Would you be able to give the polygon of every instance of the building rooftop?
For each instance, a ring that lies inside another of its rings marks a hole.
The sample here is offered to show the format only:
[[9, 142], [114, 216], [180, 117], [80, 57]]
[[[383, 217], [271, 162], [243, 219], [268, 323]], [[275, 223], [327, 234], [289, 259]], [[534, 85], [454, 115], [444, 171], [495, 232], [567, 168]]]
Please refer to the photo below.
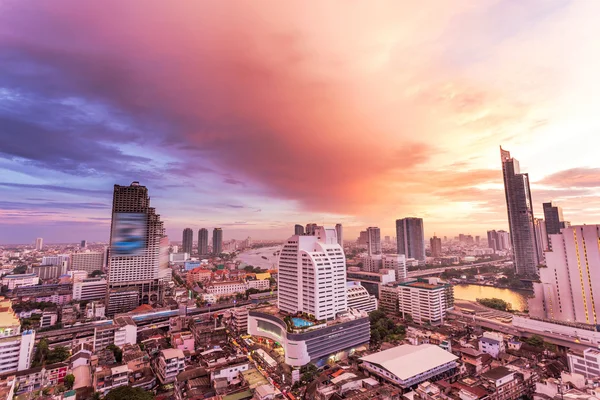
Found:
[[438, 346], [429, 344], [418, 345], [420, 346], [406, 345], [402, 345], [363, 357], [359, 360], [379, 365], [392, 373], [402, 380], [406, 380], [414, 376], [446, 363], [456, 361], [458, 357], [442, 349]]
[[503, 366], [502, 366], [495, 368], [483, 374], [482, 375], [483, 378], [491, 380], [497, 380], [502, 378], [513, 373], [515, 373], [514, 372]]
[[180, 358], [184, 358], [184, 355], [182, 350], [178, 349], [165, 349], [161, 351], [163, 352], [162, 353], [165, 358], [165, 359]]

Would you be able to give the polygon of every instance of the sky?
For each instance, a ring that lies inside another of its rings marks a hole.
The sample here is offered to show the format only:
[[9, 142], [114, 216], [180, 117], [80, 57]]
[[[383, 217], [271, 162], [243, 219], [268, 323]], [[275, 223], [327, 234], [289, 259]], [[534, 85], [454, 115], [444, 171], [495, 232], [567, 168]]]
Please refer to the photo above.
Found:
[[152, 204], [161, 215], [171, 241], [180, 241], [182, 228], [223, 227], [225, 238], [283, 239], [292, 234], [294, 223], [344, 224], [347, 241], [368, 226], [380, 226], [383, 235], [394, 235], [395, 219], [409, 216], [424, 217], [426, 235], [485, 234], [486, 230], [508, 228], [498, 146], [508, 149], [531, 179], [535, 213], [541, 216], [542, 202], [554, 200], [573, 224], [600, 223], [600, 118], [600, 48], [597, 0], [453, 1], [255, 1], [59, 0], [48, 2], [0, 0], [0, 243], [30, 243], [40, 236], [47, 242], [108, 241], [113, 185], [138, 181], [149, 188]]

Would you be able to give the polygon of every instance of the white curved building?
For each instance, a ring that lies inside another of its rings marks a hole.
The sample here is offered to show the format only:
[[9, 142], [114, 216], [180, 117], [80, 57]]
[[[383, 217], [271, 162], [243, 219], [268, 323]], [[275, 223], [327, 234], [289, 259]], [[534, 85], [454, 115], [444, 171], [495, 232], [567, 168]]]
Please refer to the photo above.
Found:
[[347, 284], [347, 300], [348, 308], [351, 308], [368, 312], [375, 311], [378, 307], [378, 302], [375, 296], [369, 294], [366, 288], [362, 286], [360, 282], [353, 281], [349, 281]]

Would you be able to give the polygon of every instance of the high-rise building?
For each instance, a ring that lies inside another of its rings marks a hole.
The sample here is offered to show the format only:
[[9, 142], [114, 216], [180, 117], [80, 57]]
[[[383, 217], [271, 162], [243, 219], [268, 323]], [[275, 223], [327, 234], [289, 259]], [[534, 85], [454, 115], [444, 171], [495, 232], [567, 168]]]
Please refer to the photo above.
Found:
[[368, 236], [367, 231], [362, 231], [359, 233], [358, 244], [359, 245], [367, 245], [368, 241]]
[[148, 189], [137, 182], [133, 182], [130, 186], [114, 185], [110, 244], [108, 260], [108, 279], [109, 289], [107, 295], [107, 315], [111, 316], [117, 313], [127, 312], [142, 304], [155, 304], [160, 302], [162, 293], [159, 282], [160, 247], [161, 239], [165, 236], [163, 223], [154, 208], [150, 207], [150, 199], [148, 193]]
[[87, 251], [89, 252], [83, 252], [73, 253], [71, 256], [71, 263], [70, 270], [85, 271], [91, 274], [93, 272], [97, 270], [102, 271], [104, 270], [105, 260], [105, 252], [101, 251], [97, 251], [93, 252]]
[[298, 224], [297, 223], [294, 227], [294, 235], [304, 235], [304, 227], [302, 225]]
[[475, 236], [475, 243], [478, 247], [480, 243], [480, 236]]
[[316, 227], [314, 235], [299, 236], [295, 235], [289, 238], [284, 245], [279, 256], [278, 279], [278, 306], [281, 311], [291, 314], [303, 312], [313, 315], [318, 320], [334, 319], [338, 313], [347, 311], [346, 280], [346, 263], [343, 249], [338, 243], [335, 229]]
[[343, 249], [343, 227], [341, 223], [337, 223], [335, 227], [337, 236], [338, 243]]
[[87, 241], [85, 240], [81, 240], [80, 247], [80, 248], [85, 249], [83, 248], [87, 248]]
[[192, 254], [193, 242], [193, 230], [190, 228], [186, 228], [183, 230], [182, 243], [182, 251], [185, 253]]
[[385, 236], [384, 239], [384, 243], [386, 244], [390, 244], [391, 242], [390, 236]]
[[430, 240], [431, 254], [432, 257], [440, 257], [442, 252], [442, 246], [441, 239], [434, 235]]
[[367, 251], [369, 255], [377, 255], [381, 254], [381, 244], [380, 229], [377, 227], [367, 227]]
[[35, 248], [37, 251], [41, 251], [43, 248], [43, 238], [37, 238], [36, 241]]
[[516, 273], [520, 275], [533, 275], [537, 274], [537, 267], [539, 263], [537, 242], [534, 225], [534, 215], [528, 174], [520, 172], [519, 161], [511, 157], [510, 152], [500, 148], [508, 216], [515, 269]]
[[396, 220], [397, 252], [405, 255], [407, 259], [412, 258], [421, 262], [424, 263], [426, 258], [425, 253], [425, 244], [423, 222], [422, 218], [407, 217], [409, 218], [400, 219]]
[[310, 223], [306, 225], [305, 234], [308, 235], [314, 235], [317, 227], [317, 224], [315, 223]]
[[213, 249], [213, 253], [214, 255], [218, 255], [222, 253], [223, 249], [223, 230], [220, 228], [214, 228], [213, 231], [213, 239], [212, 243]]
[[198, 254], [201, 255], [207, 255], [209, 254], [208, 243], [208, 230], [205, 228], [201, 228], [198, 232]]
[[547, 242], [548, 237], [546, 229], [546, 224], [544, 220], [538, 218], [534, 218], [534, 228], [536, 237], [536, 241], [538, 257], [538, 264], [545, 264], [545, 257], [544, 253], [548, 248], [548, 240]]
[[3, 361], [0, 364], [0, 374], [4, 375], [8, 373], [25, 370], [30, 368], [32, 359], [35, 340], [35, 331], [31, 330], [21, 331], [21, 323], [18, 316], [15, 313], [12, 307], [12, 300], [0, 296], [0, 359]]
[[489, 230], [491, 231], [487, 231], [487, 233], [488, 247], [494, 250], [494, 252], [500, 250], [499, 248], [498, 237], [497, 232], [494, 230]]
[[502, 251], [503, 250], [509, 250], [511, 247], [510, 237], [510, 233], [503, 230], [498, 230], [500, 231], [496, 231], [496, 234], [498, 246], [498, 250]]
[[543, 203], [544, 218], [546, 222], [546, 229], [548, 237], [548, 244], [551, 245], [549, 235], [561, 233], [559, 231], [567, 226], [564, 221], [562, 208], [558, 206], [553, 205], [552, 202]]
[[533, 283], [535, 296], [529, 302], [530, 315], [536, 317], [598, 325], [600, 321], [600, 300], [596, 305], [594, 293], [598, 299], [600, 291], [600, 249], [598, 245], [600, 241], [600, 225], [584, 225], [564, 228], [561, 233], [549, 236], [552, 242], [552, 249], [546, 252], [546, 266], [539, 269], [539, 281]]

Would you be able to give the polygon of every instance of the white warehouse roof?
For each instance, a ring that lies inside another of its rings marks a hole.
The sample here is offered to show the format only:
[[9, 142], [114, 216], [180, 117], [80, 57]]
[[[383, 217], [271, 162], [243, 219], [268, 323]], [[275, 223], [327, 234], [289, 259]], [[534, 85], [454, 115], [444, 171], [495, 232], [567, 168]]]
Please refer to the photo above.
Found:
[[379, 365], [402, 380], [407, 380], [414, 376], [425, 372], [441, 365], [457, 360], [458, 357], [436, 345], [428, 344], [423, 344], [418, 346], [410, 345], [402, 345], [363, 357], [359, 360]]

